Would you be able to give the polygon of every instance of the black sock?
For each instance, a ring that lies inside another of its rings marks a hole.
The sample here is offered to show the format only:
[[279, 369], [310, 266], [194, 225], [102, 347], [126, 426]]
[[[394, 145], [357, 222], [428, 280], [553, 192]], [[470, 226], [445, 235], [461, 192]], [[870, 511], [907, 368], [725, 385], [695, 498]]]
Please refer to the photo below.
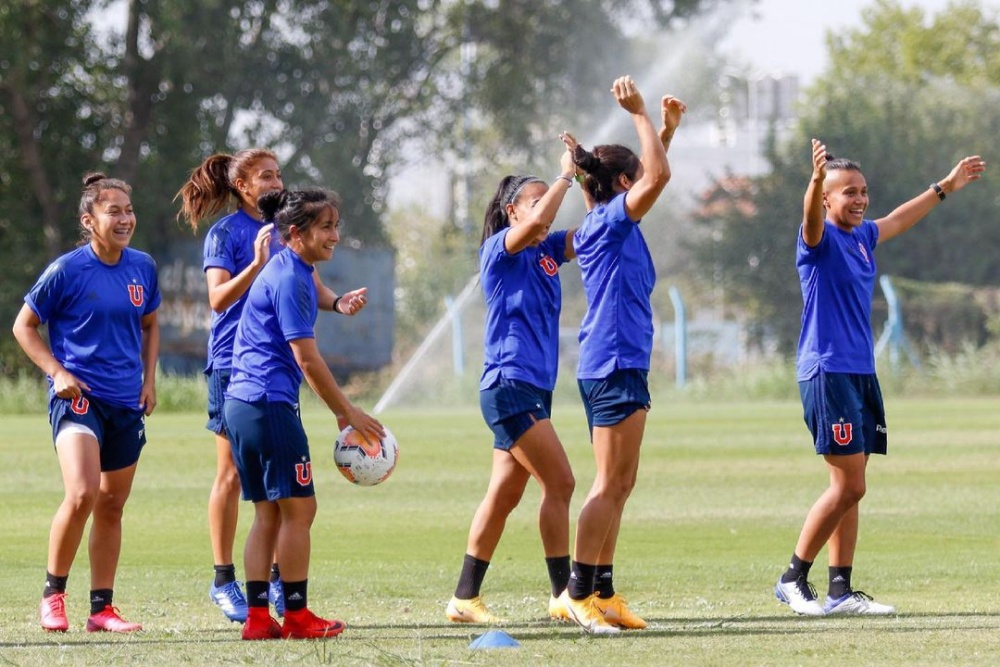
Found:
[[490, 564], [489, 561], [485, 561], [477, 559], [467, 553], [464, 557], [462, 569], [455, 593], [456, 598], [464, 600], [471, 599], [479, 596], [482, 583]]
[[570, 558], [568, 554], [567, 556], [549, 557], [545, 557], [553, 597], [558, 597], [567, 586], [570, 574]]
[[581, 600], [593, 595], [597, 566], [581, 563], [574, 560], [571, 564], [571, 573], [567, 588], [570, 599]]
[[232, 582], [236, 581], [235, 564], [229, 564], [227, 565], [215, 565], [214, 567], [215, 577], [214, 586], [219, 587]]
[[607, 565], [598, 565], [595, 574], [595, 591], [601, 599], [608, 599], [614, 596], [615, 592], [613, 584], [613, 565], [609, 564]]
[[68, 576], [57, 576], [46, 571], [46, 582], [43, 591], [43, 598], [48, 597], [54, 594], [65, 593], [67, 584]]
[[108, 606], [112, 606], [113, 594], [113, 589], [95, 589], [90, 592], [91, 615], [96, 614], [102, 611]]
[[809, 571], [813, 563], [801, 560], [798, 556], [793, 553], [789, 567], [781, 577], [781, 582], [785, 584], [800, 578], [807, 579]]
[[297, 582], [293, 582], [283, 581], [283, 587], [286, 611], [294, 612], [306, 608], [307, 604], [307, 589], [308, 579]]
[[269, 603], [268, 596], [269, 583], [265, 581], [246, 581], [246, 596], [249, 607], [268, 607]]
[[829, 583], [828, 596], [835, 599], [841, 598], [852, 591], [851, 584], [852, 566], [846, 566], [844, 567], [829, 567]]
[[280, 572], [279, 567], [277, 563], [273, 563], [271, 567], [269, 582], [274, 582], [280, 580]]

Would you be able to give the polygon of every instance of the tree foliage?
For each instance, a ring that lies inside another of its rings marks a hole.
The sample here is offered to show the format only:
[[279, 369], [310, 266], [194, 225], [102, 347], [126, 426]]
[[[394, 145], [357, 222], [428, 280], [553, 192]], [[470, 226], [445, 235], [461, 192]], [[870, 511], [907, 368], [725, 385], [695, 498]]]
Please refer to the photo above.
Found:
[[0, 247], [14, 267], [0, 289], [0, 318], [10, 322], [23, 294], [47, 260], [68, 249], [76, 235], [76, 206], [82, 174], [100, 169], [131, 182], [138, 219], [136, 247], [156, 248], [186, 233], [174, 222], [177, 206], [172, 198], [193, 167], [209, 154], [257, 145], [275, 148], [282, 160], [287, 184], [321, 183], [341, 191], [346, 232], [364, 243], [389, 244], [383, 220], [388, 168], [400, 158], [400, 147], [416, 136], [424, 150], [439, 153], [459, 148], [465, 160], [495, 159], [497, 143], [476, 143], [485, 136], [503, 136], [502, 146], [529, 155], [557, 121], [580, 114], [627, 61], [626, 27], [639, 20], [667, 26], [727, 0], [365, 0], [126, 0], [124, 22], [108, 0], [12, 0], [0, 4]]
[[[894, 0], [878, 0], [865, 13], [862, 27], [827, 37], [831, 65], [806, 93], [799, 122], [791, 140], [771, 151], [772, 173], [755, 180], [750, 190], [728, 193], [730, 205], [703, 210], [700, 221], [716, 232], [696, 248], [703, 274], [711, 275], [721, 266], [727, 297], [744, 305], [758, 324], [776, 335], [784, 352], [793, 352], [798, 333], [801, 302], [794, 263], [796, 230], [801, 221], [802, 200], [811, 170], [810, 137], [820, 138], [834, 155], [854, 159], [862, 165], [872, 199], [865, 217], [878, 218], [920, 193], [932, 181], [942, 179], [963, 156], [981, 153], [989, 163], [990, 139], [1000, 135], [1000, 26], [997, 12], [970, 0], [954, 3], [939, 15], [929, 18], [919, 9], [905, 10]], [[994, 252], [1000, 230], [994, 172], [948, 199], [913, 230], [876, 250], [881, 273], [925, 281], [954, 281], [977, 286], [1000, 283], [1000, 266]], [[749, 216], [739, 206], [749, 200], [755, 212]]]

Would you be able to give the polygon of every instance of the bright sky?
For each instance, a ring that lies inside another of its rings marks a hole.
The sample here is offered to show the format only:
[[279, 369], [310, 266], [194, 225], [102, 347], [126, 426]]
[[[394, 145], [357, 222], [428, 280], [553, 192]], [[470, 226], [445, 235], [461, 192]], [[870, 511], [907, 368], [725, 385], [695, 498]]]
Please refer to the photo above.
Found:
[[[775, 71], [800, 75], [800, 83], [807, 84], [826, 68], [825, 31], [861, 26], [861, 10], [874, 4], [874, 0], [760, 0], [752, 11], [745, 14], [745, 18], [735, 24], [728, 38], [723, 43], [725, 49], [764, 71]], [[950, 0], [899, 0], [903, 8], [922, 7], [927, 16], [937, 15], [948, 6]], [[983, 6], [996, 7], [1000, 0], [983, 0]]]

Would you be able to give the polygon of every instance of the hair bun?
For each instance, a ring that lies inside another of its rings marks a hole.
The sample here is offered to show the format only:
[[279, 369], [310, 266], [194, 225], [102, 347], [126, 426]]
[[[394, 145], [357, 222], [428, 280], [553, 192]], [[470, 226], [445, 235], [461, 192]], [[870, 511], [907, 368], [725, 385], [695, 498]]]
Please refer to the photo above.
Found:
[[89, 172], [84, 175], [83, 179], [83, 183], [85, 187], [87, 187], [99, 181], [108, 178], [105, 174], [101, 172]]

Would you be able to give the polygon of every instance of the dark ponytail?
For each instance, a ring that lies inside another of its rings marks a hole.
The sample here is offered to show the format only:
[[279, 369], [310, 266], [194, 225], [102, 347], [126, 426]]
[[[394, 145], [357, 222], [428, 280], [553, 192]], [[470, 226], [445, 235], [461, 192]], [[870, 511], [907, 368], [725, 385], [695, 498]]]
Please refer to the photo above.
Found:
[[506, 209], [508, 204], [513, 204], [519, 198], [522, 188], [529, 183], [542, 181], [536, 177], [528, 175], [517, 176], [513, 175], [508, 175], [501, 180], [493, 197], [487, 206], [484, 221], [483, 233], [480, 244], [481, 245], [489, 238], [510, 225]]
[[631, 181], [635, 180], [641, 162], [632, 150], [625, 146], [616, 144], [596, 146], [592, 152], [577, 144], [573, 152], [574, 163], [586, 174], [582, 185], [596, 204], [610, 201], [615, 195], [614, 185], [620, 175], [625, 174]]

